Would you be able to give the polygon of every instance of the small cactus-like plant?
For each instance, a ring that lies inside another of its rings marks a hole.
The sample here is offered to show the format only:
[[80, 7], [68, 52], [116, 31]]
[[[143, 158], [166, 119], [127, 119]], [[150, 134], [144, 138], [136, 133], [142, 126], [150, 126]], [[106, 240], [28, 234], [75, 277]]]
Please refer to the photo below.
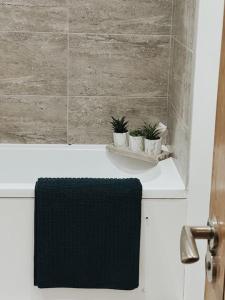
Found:
[[156, 140], [160, 139], [160, 131], [158, 129], [158, 123], [153, 124], [149, 123], [150, 124], [145, 123], [142, 130], [143, 134], [143, 136], [147, 139], [152, 140]]
[[140, 136], [143, 136], [143, 133], [141, 129], [134, 129], [136, 130], [132, 130], [129, 132], [130, 136], [136, 137]]
[[124, 116], [120, 119], [121, 118], [115, 119], [117, 118], [112, 117], [112, 122], [111, 122], [113, 129], [114, 132], [117, 133], [124, 133], [128, 132], [128, 127], [127, 129], [128, 124], [128, 120], [127, 122], [125, 116]]

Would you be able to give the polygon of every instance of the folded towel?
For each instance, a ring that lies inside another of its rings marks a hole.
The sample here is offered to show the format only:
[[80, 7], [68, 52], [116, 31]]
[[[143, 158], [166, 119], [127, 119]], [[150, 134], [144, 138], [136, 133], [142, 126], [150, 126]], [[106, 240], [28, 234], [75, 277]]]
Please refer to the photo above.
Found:
[[45, 178], [37, 180], [35, 191], [35, 227], [34, 284], [40, 288], [68, 287], [73, 288], [104, 288], [130, 290], [138, 287], [139, 281], [139, 259], [140, 237], [141, 205], [142, 191], [141, 182], [137, 179], [56, 179]]

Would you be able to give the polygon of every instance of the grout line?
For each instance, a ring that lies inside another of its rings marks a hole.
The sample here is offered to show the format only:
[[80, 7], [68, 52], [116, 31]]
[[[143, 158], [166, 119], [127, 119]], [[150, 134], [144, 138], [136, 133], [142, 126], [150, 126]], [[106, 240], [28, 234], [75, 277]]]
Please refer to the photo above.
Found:
[[146, 95], [140, 96], [142, 95], [137, 96], [131, 95], [71, 95], [68, 97], [73, 98], [127, 98], [140, 99], [144, 98], [155, 99], [163, 99], [167, 98], [167, 95], [163, 96], [156, 96]]
[[159, 34], [155, 33], [147, 34], [131, 33], [101, 33], [85, 32], [86, 33], [78, 32], [69, 32], [70, 35], [85, 35], [102, 36], [136, 36], [157, 37], [168, 37], [171, 35], [169, 34]]
[[68, 33], [67, 29], [66, 31], [44, 31], [46, 32], [38, 31], [20, 31], [8, 30], [4, 31], [0, 30], [0, 33], [14, 33], [29, 34], [62, 34], [67, 35]]
[[66, 95], [51, 95], [35, 94], [1, 94], [0, 92], [0, 97], [18, 97], [16, 98], [23, 97], [45, 97], [52, 98], [61, 97], [65, 98], [68, 96]]
[[172, 5], [171, 20], [171, 29], [170, 34], [173, 35], [173, 27], [174, 15], [174, 11], [175, 11], [174, 9], [175, 5], [174, 0], [172, 0]]
[[16, 4], [8, 3], [7, 2], [9, 1], [2, 2], [1, 0], [0, 5], [1, 6], [17, 7], [35, 7], [36, 9], [36, 7], [40, 8], [38, 7], [45, 8], [65, 8], [68, 6], [62, 5], [43, 5], [27, 4], [14, 3]]
[[[172, 4], [171, 18], [171, 22], [170, 39], [170, 59], [169, 66], [168, 79], [168, 83], [167, 100], [167, 123], [169, 124], [169, 113], [170, 97], [169, 99], [170, 93], [170, 86], [172, 71], [172, 67], [173, 49], [173, 42], [174, 44], [173, 37], [173, 28], [174, 10], [174, 0], [172, 0], [171, 4]], [[169, 129], [168, 134], [168, 136], [166, 140], [166, 141], [170, 146], [171, 142], [171, 134]]]
[[69, 32], [69, 30], [63, 31], [48, 31], [44, 32], [38, 31], [13, 31], [15, 30], [1, 31], [0, 29], [0, 33], [19, 33], [23, 34], [27, 33], [31, 34], [55, 34], [74, 35], [83, 35], [102, 36], [132, 36], [155, 37], [168, 37], [171, 35], [169, 34], [149, 34], [123, 33], [94, 33], [84, 32], [86, 33], [80, 32]]
[[184, 44], [180, 41], [174, 36], [174, 40], [181, 46], [192, 53], [193, 55], [193, 50]]
[[[170, 95], [170, 85], [172, 70], [171, 71], [172, 67], [172, 63], [173, 49], [172, 45], [173, 41], [173, 39], [171, 35], [170, 37], [170, 42], [169, 57], [169, 61], [168, 76], [168, 80], [167, 85], [168, 83], [167, 90], [167, 99], [166, 108], [167, 120], [167, 124], [169, 124], [169, 106], [170, 100], [169, 102], [170, 98], [169, 99]], [[170, 143], [170, 134], [169, 132], [167, 139], [166, 137], [166, 142], [169, 143]]]
[[16, 98], [23, 97], [50, 97], [62, 97], [67, 98], [65, 97], [72, 98], [108, 98], [106, 97], [115, 98], [126, 98], [143, 99], [141, 98], [147, 99], [145, 98], [154, 99], [164, 99], [168, 97], [166, 96], [147, 96], [149, 95], [142, 96], [124, 95], [46, 95], [32, 94], [34, 95], [24, 94], [20, 95], [16, 94], [12, 95], [13, 94], [0, 94], [0, 97], [18, 97]]
[[169, 63], [168, 78], [167, 95], [167, 122], [169, 122], [169, 102], [170, 90], [170, 86], [172, 71], [172, 66], [173, 48], [173, 23], [174, 5], [174, 0], [172, 0], [171, 5], [172, 5], [171, 10], [171, 22], [170, 39], [169, 57]]
[[169, 65], [168, 72], [167, 87], [167, 98], [169, 98], [170, 83], [171, 69], [172, 65], [172, 61], [173, 45], [173, 38], [174, 37], [170, 36], [170, 40], [169, 55]]
[[69, 48], [70, 50], [69, 43], [70, 43], [69, 38], [69, 10], [67, 7], [67, 32], [68, 30], [67, 37], [67, 118], [66, 116], [67, 120], [67, 137], [66, 135], [67, 145], [69, 142], [68, 132], [69, 128], [69, 69], [70, 61]]

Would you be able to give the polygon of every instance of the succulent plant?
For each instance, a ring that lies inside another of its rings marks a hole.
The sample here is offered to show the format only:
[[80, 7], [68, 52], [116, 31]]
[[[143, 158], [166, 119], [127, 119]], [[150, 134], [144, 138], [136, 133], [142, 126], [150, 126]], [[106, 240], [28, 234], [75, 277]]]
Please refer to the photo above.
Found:
[[145, 123], [142, 130], [143, 134], [143, 136], [147, 139], [152, 140], [156, 140], [160, 139], [160, 130], [156, 129], [158, 128], [158, 123], [153, 124], [149, 123], [150, 124]]
[[114, 132], [117, 133], [124, 133], [128, 132], [127, 126], [128, 124], [128, 120], [127, 122], [125, 116], [124, 116], [120, 119], [121, 118], [115, 119], [117, 118], [112, 117], [112, 122], [111, 122], [113, 129]]
[[134, 129], [136, 130], [132, 130], [129, 132], [130, 136], [136, 137], [140, 136], [143, 136], [143, 133], [141, 129]]

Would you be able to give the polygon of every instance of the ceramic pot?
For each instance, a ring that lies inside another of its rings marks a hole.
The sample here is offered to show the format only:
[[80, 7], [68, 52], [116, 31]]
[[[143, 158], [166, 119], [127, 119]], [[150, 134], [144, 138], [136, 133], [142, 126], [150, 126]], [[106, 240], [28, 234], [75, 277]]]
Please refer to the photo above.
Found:
[[127, 133], [115, 133], [114, 131], [113, 136], [113, 138], [114, 146], [119, 147], [127, 147], [128, 145], [127, 137]]
[[133, 136], [129, 135], [129, 147], [131, 151], [136, 152], [142, 152], [143, 150], [143, 137], [141, 136]]
[[152, 140], [146, 139], [144, 140], [145, 152], [153, 156], [156, 156], [160, 154], [161, 152], [162, 144], [162, 142], [161, 138], [156, 140]]

